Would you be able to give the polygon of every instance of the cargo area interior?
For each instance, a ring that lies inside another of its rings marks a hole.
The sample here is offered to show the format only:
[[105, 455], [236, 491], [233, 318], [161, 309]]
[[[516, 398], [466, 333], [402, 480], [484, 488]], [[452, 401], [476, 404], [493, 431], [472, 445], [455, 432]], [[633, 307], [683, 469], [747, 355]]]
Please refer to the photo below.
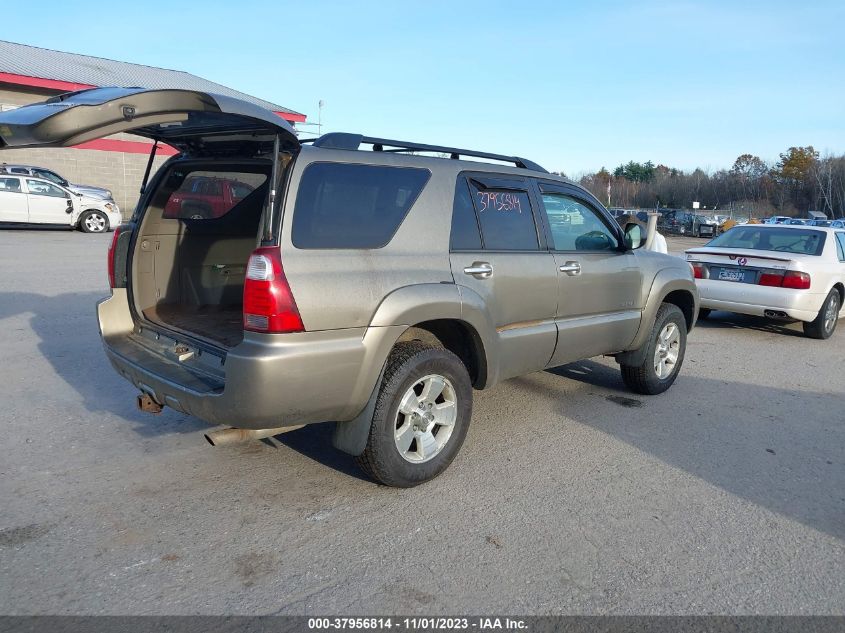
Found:
[[243, 163], [214, 163], [174, 164], [158, 184], [144, 215], [135, 245], [132, 267], [132, 287], [136, 310], [150, 322], [203, 339], [228, 349], [241, 342], [243, 337], [242, 314], [244, 281], [249, 257], [257, 245], [272, 167], [271, 162], [254, 160]]

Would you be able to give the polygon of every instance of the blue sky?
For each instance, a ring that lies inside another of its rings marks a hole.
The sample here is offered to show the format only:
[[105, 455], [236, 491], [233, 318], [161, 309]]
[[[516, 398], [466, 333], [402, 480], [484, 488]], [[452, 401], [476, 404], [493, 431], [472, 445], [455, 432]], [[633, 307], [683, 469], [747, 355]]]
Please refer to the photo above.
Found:
[[107, 3], [79, 0], [42, 4], [37, 20], [25, 11], [5, 12], [0, 38], [38, 46], [184, 70], [305, 113], [316, 123], [318, 99], [324, 100], [323, 131], [356, 131], [373, 135], [522, 155], [569, 176], [634, 160], [650, 160], [685, 169], [729, 167], [740, 153], [750, 152], [772, 162], [791, 145], [813, 145], [822, 152], [845, 153], [845, 2], [543, 2], [447, 1], [339, 2], [303, 1], [296, 3], [239, 1]]

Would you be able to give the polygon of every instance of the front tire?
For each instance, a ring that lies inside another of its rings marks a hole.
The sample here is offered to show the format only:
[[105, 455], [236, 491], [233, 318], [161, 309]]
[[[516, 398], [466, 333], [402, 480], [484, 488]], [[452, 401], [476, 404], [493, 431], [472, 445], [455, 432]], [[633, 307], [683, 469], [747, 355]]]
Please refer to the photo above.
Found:
[[97, 210], [86, 211], [79, 219], [79, 226], [82, 231], [88, 233], [103, 233], [109, 231], [109, 220], [105, 213]]
[[372, 478], [382, 484], [398, 487], [412, 487], [432, 479], [445, 470], [460, 450], [469, 427], [472, 408], [472, 388], [467, 369], [458, 357], [448, 350], [418, 341], [399, 342], [391, 352], [380, 388], [365, 450], [355, 461]]
[[634, 392], [646, 395], [655, 395], [666, 391], [674, 382], [681, 368], [685, 354], [687, 331], [686, 322], [683, 312], [676, 305], [663, 303], [658, 310], [643, 362], [637, 366], [621, 364], [621, 373], [626, 386]]
[[841, 299], [838, 291], [834, 288], [829, 294], [822, 306], [815, 320], [803, 323], [803, 329], [806, 336], [811, 338], [824, 340], [829, 338], [835, 331], [838, 321], [838, 317], [841, 306]]

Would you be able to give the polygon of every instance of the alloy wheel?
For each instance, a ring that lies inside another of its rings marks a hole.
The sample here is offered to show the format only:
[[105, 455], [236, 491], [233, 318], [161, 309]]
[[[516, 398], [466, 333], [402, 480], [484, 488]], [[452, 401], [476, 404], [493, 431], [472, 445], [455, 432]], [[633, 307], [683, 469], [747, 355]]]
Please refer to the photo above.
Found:
[[434, 374], [423, 377], [407, 390], [400, 401], [394, 425], [394, 439], [397, 450], [406, 461], [413, 463], [425, 463], [441, 452], [451, 436], [454, 429], [458, 410], [456, 392], [451, 382], [443, 376]]
[[655, 350], [654, 363], [654, 367], [656, 376], [662, 380], [667, 378], [671, 375], [678, 360], [681, 336], [678, 326], [674, 323], [669, 322], [659, 333]]

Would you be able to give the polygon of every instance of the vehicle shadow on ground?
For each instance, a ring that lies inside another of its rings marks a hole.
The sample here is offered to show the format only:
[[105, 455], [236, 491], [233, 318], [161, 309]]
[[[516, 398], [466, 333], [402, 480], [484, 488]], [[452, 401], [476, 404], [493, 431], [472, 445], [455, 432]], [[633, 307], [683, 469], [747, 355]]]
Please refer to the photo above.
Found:
[[[561, 382], [559, 394], [553, 381], [521, 379], [520, 384], [535, 391], [538, 397], [558, 399], [562, 415], [607, 434], [734, 495], [845, 541], [845, 427], [842, 423], [842, 394], [801, 392], [762, 386], [682, 375], [669, 391], [657, 396], [636, 395], [626, 389], [617, 368], [587, 360], [548, 370], [552, 374], [590, 385], [590, 405], [573, 398], [572, 387]], [[713, 413], [714, 402], [718, 402], [718, 414]], [[596, 402], [596, 397], [603, 395], [605, 401]]]
[[31, 314], [29, 323], [38, 340], [38, 350], [50, 364], [58, 376], [81, 396], [84, 408], [93, 413], [106, 413], [117, 416], [133, 424], [133, 430], [140, 435], [147, 437], [177, 433], [189, 433], [209, 428], [207, 424], [193, 417], [168, 409], [158, 416], [137, 411], [135, 400], [137, 390], [114, 371], [103, 350], [96, 317], [96, 305], [106, 294], [101, 292], [68, 293], [55, 296], [46, 296], [33, 293], [11, 292], [0, 294], [0, 320], [19, 315]]
[[805, 337], [800, 321], [777, 321], [763, 317], [752, 316], [720, 311], [713, 311], [706, 319], [698, 319], [696, 326], [705, 329], [748, 329], [763, 332], [796, 337]]
[[[95, 306], [103, 297], [103, 293], [70, 293], [52, 297], [29, 293], [0, 293], [0, 320], [17, 315], [31, 314], [29, 323], [38, 340], [38, 350], [51, 365], [57, 375], [81, 396], [86, 410], [100, 414], [106, 413], [117, 416], [132, 424], [132, 430], [145, 438], [176, 433], [184, 434], [208, 431], [213, 428], [203, 421], [167, 408], [158, 416], [136, 410], [135, 398], [137, 390], [114, 371], [105, 355], [99, 335]], [[369, 481], [356, 466], [353, 457], [333, 448], [331, 441], [334, 423], [312, 424], [306, 428], [276, 436], [274, 440], [320, 464], [352, 477]], [[199, 437], [198, 445], [205, 442]]]

